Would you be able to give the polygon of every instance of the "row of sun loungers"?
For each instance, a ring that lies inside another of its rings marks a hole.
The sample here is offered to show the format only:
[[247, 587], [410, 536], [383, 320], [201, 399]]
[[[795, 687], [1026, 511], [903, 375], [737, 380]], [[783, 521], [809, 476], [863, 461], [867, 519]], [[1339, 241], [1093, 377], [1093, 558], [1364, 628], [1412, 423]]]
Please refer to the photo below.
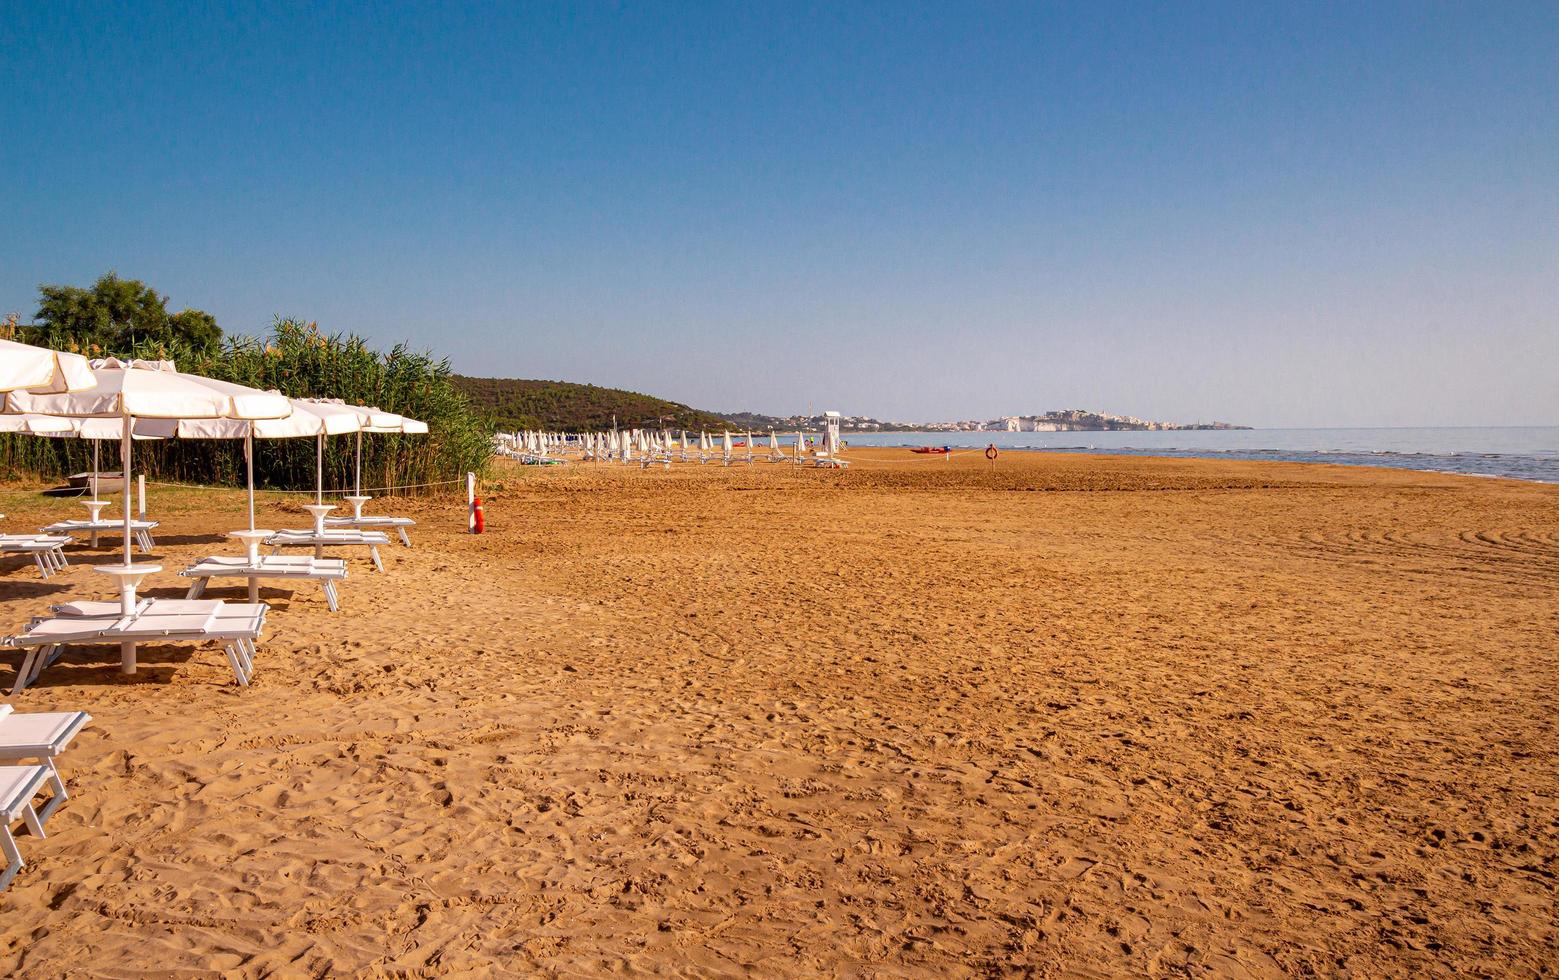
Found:
[[[122, 535], [125, 526], [123, 520], [102, 519], [96, 520], [75, 519], [56, 522], [41, 529], [43, 533], [57, 535], [87, 535], [94, 547], [100, 535]], [[156, 545], [151, 532], [159, 526], [159, 522], [132, 519], [130, 523], [132, 538], [139, 549], [144, 553], [150, 552]]]
[[41, 535], [0, 535], [0, 554], [21, 553], [31, 556], [42, 578], [46, 579], [69, 565], [62, 548], [72, 540], [64, 535]]
[[[11, 828], [20, 819], [34, 837], [44, 838], [44, 824], [69, 797], [56, 760], [91, 719], [86, 712], [15, 713], [9, 704], [0, 704], [0, 762], [8, 763], [0, 766], [0, 849], [6, 860], [6, 866], [0, 873], [0, 892], [7, 887], [25, 864]], [[46, 784], [52, 793], [42, 809], [35, 808], [35, 798]]]
[[380, 545], [389, 545], [389, 538], [384, 532], [343, 529], [327, 530], [320, 532], [310, 530], [281, 530], [263, 540], [265, 545], [272, 548], [272, 554], [276, 555], [284, 547], [313, 547], [316, 559], [323, 559], [324, 547], [367, 547], [376, 570], [383, 572], [383, 565], [378, 549]]
[[415, 526], [415, 521], [411, 518], [383, 516], [344, 516], [342, 517], [326, 517], [323, 524], [327, 528], [341, 528], [361, 530], [382, 531], [394, 530], [404, 546], [411, 547], [408, 529]]
[[250, 602], [257, 602], [260, 579], [302, 580], [315, 581], [321, 583], [330, 612], [339, 611], [339, 598], [335, 585], [347, 577], [347, 569], [345, 560], [307, 556], [258, 556], [253, 562], [246, 556], [212, 556], [182, 571], [179, 575], [195, 579], [188, 591], [186, 599], [198, 599], [212, 578], [242, 578], [248, 581]]
[[34, 617], [22, 633], [4, 638], [4, 646], [25, 651], [12, 694], [18, 694], [37, 679], [43, 669], [55, 662], [67, 646], [119, 644], [124, 662], [134, 665], [135, 647], [142, 642], [188, 643], [221, 642], [239, 686], [247, 686], [253, 673], [253, 660], [269, 607], [263, 603], [229, 603], [219, 600], [142, 599], [131, 613], [125, 616], [118, 602], [80, 601], [53, 606], [54, 617]]

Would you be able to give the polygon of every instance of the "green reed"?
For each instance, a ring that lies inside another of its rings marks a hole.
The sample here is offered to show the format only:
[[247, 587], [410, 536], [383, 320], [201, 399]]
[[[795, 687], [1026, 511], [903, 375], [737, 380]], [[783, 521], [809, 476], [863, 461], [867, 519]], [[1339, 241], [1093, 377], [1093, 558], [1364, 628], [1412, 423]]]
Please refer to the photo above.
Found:
[[[138, 357], [171, 357], [183, 371], [300, 397], [337, 398], [428, 422], [429, 434], [416, 436], [363, 433], [363, 487], [403, 487], [462, 479], [467, 471], [483, 472], [491, 458], [490, 422], [472, 410], [453, 384], [447, 362], [402, 344], [385, 353], [371, 349], [360, 336], [321, 333], [316, 324], [278, 317], [268, 338], [232, 338], [217, 353], [201, 354], [159, 347], [131, 352]], [[151, 480], [241, 486], [244, 476], [241, 440], [137, 441], [134, 466]], [[91, 467], [91, 444], [83, 440], [0, 434], [0, 476], [54, 478]], [[272, 489], [308, 489], [315, 485], [315, 443], [313, 439], [255, 440], [256, 486]], [[351, 489], [356, 435], [350, 434], [325, 439], [324, 476], [326, 491]], [[102, 442], [99, 447], [101, 468], [117, 471], [118, 442]], [[403, 491], [413, 493], [461, 491], [459, 484]]]

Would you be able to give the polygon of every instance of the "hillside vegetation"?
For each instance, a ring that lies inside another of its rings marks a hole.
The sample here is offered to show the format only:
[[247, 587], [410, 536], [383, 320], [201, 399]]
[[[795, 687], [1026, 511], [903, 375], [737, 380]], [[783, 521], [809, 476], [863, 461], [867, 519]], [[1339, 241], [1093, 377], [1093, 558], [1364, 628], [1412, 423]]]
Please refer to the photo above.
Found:
[[723, 429], [729, 425], [721, 416], [641, 393], [586, 384], [541, 380], [478, 378], [457, 375], [452, 378], [458, 390], [465, 395], [473, 409], [491, 416], [498, 430], [537, 429], [568, 431], [600, 431], [612, 428], [614, 418], [622, 428]]

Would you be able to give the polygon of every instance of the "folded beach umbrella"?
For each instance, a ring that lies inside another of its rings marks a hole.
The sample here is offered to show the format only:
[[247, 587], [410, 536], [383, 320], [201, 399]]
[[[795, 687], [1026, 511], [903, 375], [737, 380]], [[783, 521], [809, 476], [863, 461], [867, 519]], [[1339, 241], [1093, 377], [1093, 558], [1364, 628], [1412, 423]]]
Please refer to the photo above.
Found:
[[733, 449], [731, 435], [728, 429], [722, 434], [722, 452], [723, 460], [726, 465], [730, 464]]
[[8, 340], [0, 340], [0, 392], [24, 390], [40, 393], [58, 393], [91, 389], [96, 383], [89, 361], [81, 355], [61, 352]]
[[[132, 427], [138, 419], [184, 420], [225, 418], [251, 420], [285, 418], [293, 412], [289, 401], [276, 393], [224, 394], [180, 376], [170, 362], [124, 362], [111, 359], [93, 364], [94, 388], [74, 393], [42, 394], [15, 390], [5, 396], [5, 414], [35, 413], [74, 418], [116, 418], [120, 421], [122, 476], [128, 489], [132, 475]], [[120, 576], [122, 608], [127, 616], [134, 610], [136, 581], [142, 573], [135, 568], [131, 552], [131, 503], [128, 491], [124, 494], [123, 566], [99, 570]]]
[[803, 432], [797, 430], [796, 437], [796, 460], [803, 460], [806, 447], [805, 436]]

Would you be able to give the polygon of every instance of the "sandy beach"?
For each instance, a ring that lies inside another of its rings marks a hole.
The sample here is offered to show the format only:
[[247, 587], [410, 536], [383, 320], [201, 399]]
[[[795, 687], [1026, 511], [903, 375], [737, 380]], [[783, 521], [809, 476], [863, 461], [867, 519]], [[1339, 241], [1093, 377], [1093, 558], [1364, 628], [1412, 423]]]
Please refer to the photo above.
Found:
[[[499, 468], [485, 494], [489, 534], [467, 536], [462, 500], [375, 501], [368, 510], [416, 516], [415, 548], [390, 547], [382, 576], [355, 556], [335, 615], [315, 588], [263, 590], [273, 607], [251, 689], [240, 691], [216, 648], [143, 646], [139, 674], [121, 678], [113, 649], [70, 654], [17, 700], [19, 710], [88, 709], [96, 719], [64, 760], [72, 795], [41, 839], [19, 838], [29, 864], [0, 900], [0, 970], [29, 976], [220, 972], [249, 976], [369, 971], [393, 975], [483, 972], [934, 976], [1028, 972], [1046, 976], [1549, 975], [1559, 969], [1559, 666], [1559, 486], [1339, 467], [1005, 453], [993, 471], [977, 454], [944, 462], [893, 450], [853, 450], [848, 473], [737, 466]], [[177, 571], [194, 557], [237, 550], [218, 534], [243, 523], [240, 492], [154, 489], [150, 509], [162, 522], [150, 595], [183, 595]], [[106, 596], [106, 580], [84, 567], [113, 553], [72, 548], [72, 569], [46, 583], [14, 556], [0, 578], [4, 632], [65, 597]], [[13, 486], [0, 495], [8, 529], [30, 529], [81, 508]], [[302, 526], [307, 517], [266, 496], [261, 526]]]

